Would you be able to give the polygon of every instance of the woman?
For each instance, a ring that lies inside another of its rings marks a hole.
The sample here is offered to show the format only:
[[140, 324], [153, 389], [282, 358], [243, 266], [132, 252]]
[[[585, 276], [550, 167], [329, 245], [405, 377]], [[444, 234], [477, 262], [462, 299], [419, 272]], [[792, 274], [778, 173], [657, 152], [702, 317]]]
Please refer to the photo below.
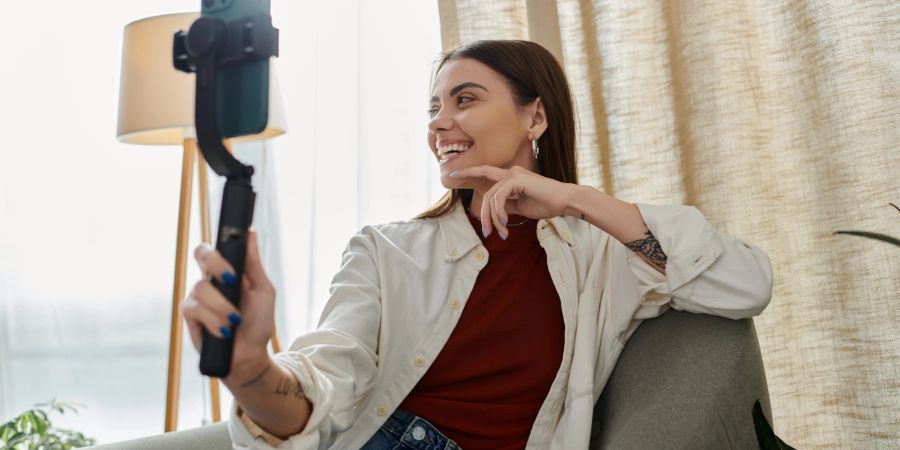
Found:
[[[760, 314], [771, 298], [772, 272], [768, 257], [760, 249], [715, 231], [695, 207], [629, 204], [576, 181], [573, 108], [565, 75], [551, 54], [536, 44], [523, 41], [477, 41], [443, 55], [433, 83], [428, 140], [448, 192], [433, 208], [412, 220], [365, 227], [349, 241], [317, 329], [296, 339], [289, 351], [270, 357], [265, 348], [273, 329], [274, 291], [260, 263], [255, 235], [250, 234], [240, 312], [235, 310], [207, 281], [198, 282], [182, 308], [196, 349], [204, 327], [217, 336], [235, 340], [231, 373], [223, 381], [235, 397], [229, 428], [235, 448], [395, 448], [402, 441], [412, 448], [588, 448], [593, 407], [625, 343], [642, 320], [658, 316], [671, 308], [738, 319]], [[204, 274], [235, 283], [230, 267], [215, 250], [200, 246], [194, 254]]]

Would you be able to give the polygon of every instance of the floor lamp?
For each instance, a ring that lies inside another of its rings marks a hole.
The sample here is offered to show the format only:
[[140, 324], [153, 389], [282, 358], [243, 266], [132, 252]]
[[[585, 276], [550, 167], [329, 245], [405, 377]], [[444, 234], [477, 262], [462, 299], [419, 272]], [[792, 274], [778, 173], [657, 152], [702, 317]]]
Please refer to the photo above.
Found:
[[[194, 75], [177, 71], [172, 64], [172, 44], [175, 31], [188, 29], [199, 16], [196, 12], [151, 17], [131, 22], [124, 29], [118, 115], [117, 139], [124, 143], [151, 145], [181, 145], [183, 153], [175, 259], [175, 269], [172, 302], [166, 402], [165, 432], [174, 431], [177, 426], [183, 332], [184, 327], [180, 309], [185, 293], [192, 192], [195, 161], [198, 175], [200, 218], [203, 242], [213, 243], [210, 228], [206, 164], [198, 148], [194, 132]], [[258, 135], [240, 137], [241, 141], [270, 138], [284, 133], [286, 129], [282, 104], [275, 74], [274, 64], [270, 64], [270, 107], [268, 128]], [[213, 422], [221, 421], [217, 378], [211, 378], [210, 383]], [[274, 352], [280, 352], [277, 333], [271, 338]], [[225, 144], [231, 150], [230, 142]]]

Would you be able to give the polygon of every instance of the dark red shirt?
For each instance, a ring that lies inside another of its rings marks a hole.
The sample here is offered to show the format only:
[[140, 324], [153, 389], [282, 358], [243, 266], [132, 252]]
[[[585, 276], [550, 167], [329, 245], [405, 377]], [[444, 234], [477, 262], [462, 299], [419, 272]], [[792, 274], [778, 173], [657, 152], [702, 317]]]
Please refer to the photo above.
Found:
[[[489, 254], [488, 263], [480, 272], [459, 320], [447, 342], [427, 372], [399, 407], [426, 419], [464, 449], [521, 449], [525, 447], [532, 426], [561, 364], [564, 342], [564, 322], [559, 298], [547, 268], [546, 253], [537, 240], [536, 220], [530, 219], [521, 226], [509, 227], [510, 237], [504, 242], [495, 231], [486, 239], [481, 235], [481, 223], [469, 215], [472, 225]], [[508, 222], [513, 225], [525, 217], [512, 215]]]

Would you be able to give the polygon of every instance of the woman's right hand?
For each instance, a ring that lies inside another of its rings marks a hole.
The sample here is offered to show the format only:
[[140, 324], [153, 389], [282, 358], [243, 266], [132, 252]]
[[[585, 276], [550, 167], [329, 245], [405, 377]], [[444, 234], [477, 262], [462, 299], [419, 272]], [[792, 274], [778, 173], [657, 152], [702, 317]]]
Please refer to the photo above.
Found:
[[275, 290], [265, 273], [259, 254], [256, 233], [251, 230], [248, 235], [243, 278], [241, 282], [240, 310], [236, 309], [210, 282], [211, 275], [222, 283], [235, 282], [234, 269], [220, 253], [206, 244], [202, 244], [195, 249], [194, 256], [203, 274], [203, 279], [195, 284], [182, 305], [181, 310], [188, 327], [193, 345], [197, 351], [201, 351], [203, 328], [216, 337], [224, 338], [222, 328], [230, 332], [233, 341], [232, 364], [227, 378], [239, 381], [254, 376], [252, 372], [269, 360], [267, 345], [274, 331], [274, 312]]

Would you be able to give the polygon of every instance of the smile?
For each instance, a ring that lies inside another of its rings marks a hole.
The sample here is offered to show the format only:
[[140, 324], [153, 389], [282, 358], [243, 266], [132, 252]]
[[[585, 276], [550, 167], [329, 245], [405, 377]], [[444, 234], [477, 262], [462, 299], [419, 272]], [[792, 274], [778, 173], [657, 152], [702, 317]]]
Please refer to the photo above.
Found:
[[460, 144], [452, 144], [438, 149], [439, 160], [439, 164], [442, 166], [456, 159], [463, 153], [469, 150], [470, 147], [468, 145]]

